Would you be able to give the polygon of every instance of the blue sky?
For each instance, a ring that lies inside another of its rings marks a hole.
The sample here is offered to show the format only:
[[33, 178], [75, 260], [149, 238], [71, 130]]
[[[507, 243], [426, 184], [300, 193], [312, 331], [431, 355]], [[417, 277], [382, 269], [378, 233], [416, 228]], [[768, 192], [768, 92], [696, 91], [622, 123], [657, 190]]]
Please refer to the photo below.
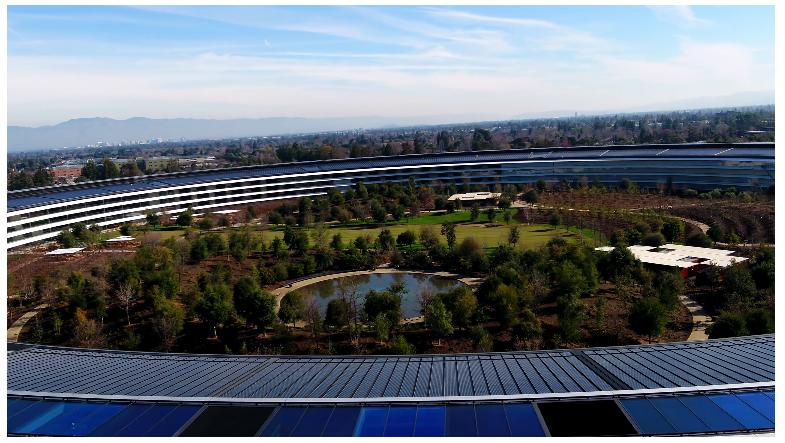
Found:
[[581, 112], [624, 110], [700, 97], [721, 96], [774, 89], [774, 10], [773, 6], [618, 7], [614, 6], [384, 7], [84, 7], [8, 6], [8, 124], [31, 125], [52, 124], [72, 118], [100, 116], [126, 119], [131, 116], [222, 118], [288, 116], [313, 117], [447, 115], [498, 118], [565, 110]]

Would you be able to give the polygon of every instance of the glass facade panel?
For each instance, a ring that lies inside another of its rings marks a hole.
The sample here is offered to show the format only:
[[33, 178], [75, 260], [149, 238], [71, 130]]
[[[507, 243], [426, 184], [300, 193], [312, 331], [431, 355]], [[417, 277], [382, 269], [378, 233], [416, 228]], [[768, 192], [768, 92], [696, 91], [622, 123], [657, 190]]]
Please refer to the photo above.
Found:
[[487, 437], [510, 436], [510, 431], [504, 408], [501, 404], [489, 405], [476, 405], [475, 409], [477, 421], [477, 428], [478, 436]]
[[291, 436], [321, 436], [325, 426], [331, 415], [334, 408], [330, 407], [309, 407], [305, 413], [297, 426], [291, 434]]
[[739, 422], [747, 429], [753, 430], [758, 429], [770, 429], [775, 427], [772, 422], [735, 396], [731, 394], [713, 395], [708, 397], [730, 415]]
[[331, 436], [335, 437], [342, 436], [351, 436], [353, 435], [357, 419], [360, 412], [360, 408], [352, 407], [335, 407], [333, 412], [323, 432], [323, 436]]
[[446, 411], [446, 436], [477, 436], [477, 428], [474, 405], [448, 405]]
[[383, 436], [389, 407], [363, 407], [358, 418], [354, 436]]
[[139, 416], [153, 406], [150, 404], [132, 404], [127, 406], [120, 412], [97, 428], [88, 434], [91, 436], [113, 436], [120, 431]]
[[677, 433], [692, 433], [709, 431], [709, 427], [676, 398], [670, 397], [665, 398], [651, 398], [650, 401], [657, 409], [673, 426]]
[[189, 419], [201, 409], [201, 406], [193, 405], [181, 405], [148, 430], [144, 435], [147, 436], [160, 436], [162, 437], [174, 435]]
[[763, 393], [744, 393], [740, 394], [736, 394], [737, 397], [754, 409], [773, 423], [775, 421], [774, 412], [775, 407], [774, 400]]
[[516, 403], [514, 404], [505, 404], [504, 406], [510, 428], [511, 436], [546, 436], [543, 430], [533, 406], [527, 403]]
[[716, 405], [716, 404], [704, 396], [700, 395], [691, 395], [689, 396], [683, 396], [679, 397], [682, 403], [686, 406], [703, 422], [713, 431], [724, 431], [743, 430], [744, 428], [741, 424]]
[[624, 399], [619, 401], [636, 423], [641, 433], [646, 434], [667, 434], [676, 433], [675, 429], [649, 401], [648, 399], [643, 398], [639, 399]]
[[165, 405], [154, 405], [131, 422], [124, 428], [113, 435], [118, 436], [142, 436], [147, 432], [163, 418], [170, 413], [173, 412], [176, 406]]
[[415, 421], [417, 413], [417, 407], [415, 406], [401, 407], [391, 406], [388, 413], [386, 428], [384, 435], [387, 437], [408, 437], [413, 436]]
[[268, 424], [266, 424], [261, 434], [263, 436], [289, 436], [299, 422], [306, 408], [300, 407], [280, 407], [277, 411]]
[[415, 436], [420, 436], [424, 437], [431, 436], [444, 436], [445, 430], [445, 406], [422, 406], [418, 408], [418, 413], [415, 426]]

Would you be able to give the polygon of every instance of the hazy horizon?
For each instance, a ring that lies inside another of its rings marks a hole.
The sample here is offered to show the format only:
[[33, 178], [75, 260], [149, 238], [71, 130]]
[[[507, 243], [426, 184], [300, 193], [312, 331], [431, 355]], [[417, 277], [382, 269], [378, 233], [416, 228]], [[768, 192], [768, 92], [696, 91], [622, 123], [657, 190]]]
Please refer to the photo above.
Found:
[[770, 103], [719, 103], [723, 97], [769, 94], [774, 88], [774, 8], [770, 6], [688, 6], [668, 7], [620, 6], [362, 7], [128, 7], [8, 6], [8, 125], [36, 127], [92, 116], [123, 120], [131, 117], [217, 119], [289, 117], [314, 119], [358, 117], [398, 118], [459, 115], [462, 121], [504, 120], [539, 114], [588, 114], [728, 106], [745, 106]]

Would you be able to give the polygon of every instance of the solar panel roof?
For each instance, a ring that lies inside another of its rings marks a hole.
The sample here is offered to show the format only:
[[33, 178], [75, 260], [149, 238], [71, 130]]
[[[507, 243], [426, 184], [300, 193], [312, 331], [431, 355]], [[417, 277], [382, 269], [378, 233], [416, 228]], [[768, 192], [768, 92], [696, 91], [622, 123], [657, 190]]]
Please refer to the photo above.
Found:
[[602, 391], [674, 388], [774, 382], [774, 338], [774, 334], [709, 341], [587, 349], [475, 354], [394, 356], [252, 356], [173, 354], [80, 349], [18, 344], [8, 349], [8, 393], [41, 392], [91, 395], [286, 399], [444, 398], [450, 397], [512, 396], [526, 394], [588, 393]]

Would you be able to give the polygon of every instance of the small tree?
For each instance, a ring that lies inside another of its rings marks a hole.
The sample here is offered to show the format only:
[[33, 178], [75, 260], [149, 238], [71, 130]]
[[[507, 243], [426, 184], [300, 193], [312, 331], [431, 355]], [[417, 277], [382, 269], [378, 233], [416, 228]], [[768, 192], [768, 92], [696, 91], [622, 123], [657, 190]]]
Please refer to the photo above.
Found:
[[400, 246], [407, 246], [411, 245], [415, 243], [417, 238], [415, 232], [410, 230], [406, 230], [398, 235], [396, 242]]
[[391, 344], [390, 349], [393, 354], [404, 355], [411, 355], [415, 353], [415, 349], [413, 345], [409, 344], [403, 335], [397, 335]]
[[514, 248], [518, 242], [520, 234], [519, 235], [519, 230], [517, 226], [511, 226], [509, 229], [508, 238], [508, 242], [510, 246]]
[[549, 224], [555, 227], [556, 227], [562, 224], [562, 220], [561, 216], [558, 211], [553, 211], [550, 216], [549, 219]]
[[650, 344], [654, 337], [658, 336], [662, 333], [667, 322], [667, 313], [665, 308], [656, 297], [645, 297], [636, 301], [632, 306], [629, 317], [629, 323], [631, 328], [637, 333], [648, 336]]
[[537, 203], [539, 199], [539, 195], [535, 189], [531, 189], [525, 193], [523, 197], [524, 201], [528, 203]]
[[376, 332], [376, 336], [379, 341], [384, 342], [388, 341], [390, 337], [390, 333], [393, 325], [387, 317], [387, 316], [381, 313], [376, 316], [373, 323]]
[[192, 211], [190, 208], [185, 211], [179, 214], [177, 218], [176, 219], [176, 224], [180, 226], [191, 226], [193, 219]]
[[659, 231], [654, 233], [650, 233], [645, 235], [642, 239], [642, 244], [646, 246], [658, 247], [666, 243], [665, 237]]
[[80, 347], [95, 348], [101, 347], [105, 343], [106, 339], [102, 331], [102, 327], [94, 319], [88, 319], [85, 312], [81, 309], [77, 308], [75, 312], [74, 333], [74, 337], [76, 342]]
[[379, 247], [384, 251], [389, 251], [394, 249], [394, 242], [392, 232], [388, 229], [383, 229], [379, 234], [377, 238]]
[[294, 326], [296, 321], [303, 319], [305, 308], [305, 302], [301, 294], [295, 291], [286, 294], [281, 300], [278, 315], [279, 319], [286, 324], [290, 323]]
[[707, 332], [710, 338], [722, 338], [749, 335], [749, 333], [744, 316], [739, 313], [729, 312], [723, 312], [715, 323], [707, 328]]
[[336, 328], [340, 328], [348, 324], [349, 324], [349, 314], [350, 308], [346, 300], [339, 298], [337, 298], [330, 301], [327, 306], [325, 320], [326, 325]]
[[133, 303], [135, 299], [137, 292], [136, 287], [129, 283], [125, 283], [120, 285], [116, 292], [116, 296], [118, 301], [123, 307], [125, 311], [127, 319], [127, 323], [130, 327], [131, 324], [130, 319], [130, 307]]
[[441, 338], [452, 334], [454, 330], [450, 314], [447, 310], [444, 304], [439, 297], [437, 297], [429, 303], [426, 309], [425, 316], [426, 321], [438, 338], [438, 346], [441, 346]]
[[146, 214], [146, 220], [147, 224], [154, 227], [160, 225], [160, 215], [156, 213], [151, 211]]
[[56, 241], [61, 248], [72, 248], [76, 246], [77, 240], [76, 236], [72, 233], [70, 229], [65, 229], [58, 234]]
[[248, 322], [254, 325], [258, 328], [263, 329], [268, 326], [272, 325], [275, 319], [275, 297], [260, 288], [255, 279], [248, 277], [243, 277], [236, 282], [233, 289], [234, 301], [237, 312]]
[[493, 351], [493, 339], [489, 332], [481, 326], [478, 326], [472, 329], [472, 335], [474, 347], [477, 352], [489, 352]]
[[454, 223], [443, 223], [441, 229], [441, 233], [445, 236], [449, 248], [452, 249], [454, 248], [456, 241], [456, 228]]
[[214, 333], [214, 337], [217, 337], [217, 326], [224, 324], [228, 321], [232, 314], [233, 309], [232, 294], [231, 290], [226, 284], [218, 282], [211, 282], [206, 285], [201, 299], [196, 307], [197, 314], [211, 327]]
[[480, 207], [479, 203], [474, 203], [471, 210], [470, 217], [470, 221], [474, 222], [478, 220], [480, 215]]

